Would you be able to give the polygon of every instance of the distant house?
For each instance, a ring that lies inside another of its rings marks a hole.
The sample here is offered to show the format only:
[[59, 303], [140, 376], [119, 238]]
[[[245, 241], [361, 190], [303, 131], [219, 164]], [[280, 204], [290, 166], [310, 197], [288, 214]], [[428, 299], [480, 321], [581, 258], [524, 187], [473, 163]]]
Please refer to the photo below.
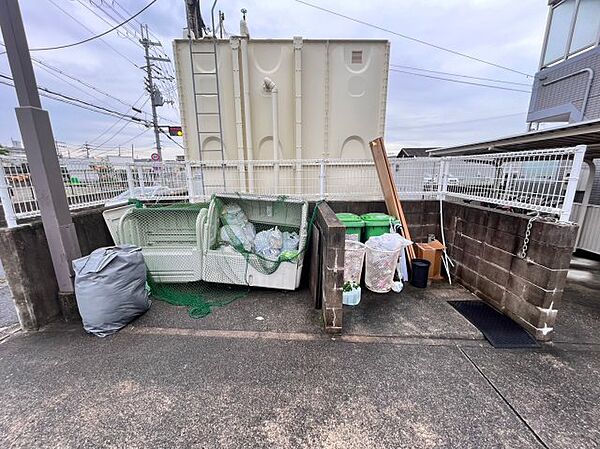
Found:
[[429, 157], [427, 151], [436, 148], [434, 147], [405, 147], [401, 148], [396, 157], [402, 158], [409, 157]]

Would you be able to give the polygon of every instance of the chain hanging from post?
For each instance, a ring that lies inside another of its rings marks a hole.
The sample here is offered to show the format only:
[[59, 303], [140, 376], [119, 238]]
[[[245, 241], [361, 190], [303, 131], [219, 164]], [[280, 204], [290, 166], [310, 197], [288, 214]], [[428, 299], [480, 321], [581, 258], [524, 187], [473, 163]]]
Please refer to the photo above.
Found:
[[533, 225], [534, 221], [542, 221], [550, 223], [557, 223], [560, 221], [556, 217], [552, 217], [542, 216], [538, 213], [530, 218], [527, 225], [523, 243], [521, 250], [518, 252], [517, 256], [522, 259], [525, 259], [527, 256], [528, 247], [530, 240], [531, 232]]

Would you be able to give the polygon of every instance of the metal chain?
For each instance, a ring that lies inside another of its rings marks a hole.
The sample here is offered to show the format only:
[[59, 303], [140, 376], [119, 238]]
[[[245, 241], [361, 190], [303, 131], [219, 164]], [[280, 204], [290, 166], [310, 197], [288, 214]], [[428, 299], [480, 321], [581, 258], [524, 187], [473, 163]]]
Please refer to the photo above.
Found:
[[518, 258], [525, 259], [527, 255], [528, 246], [530, 238], [531, 231], [533, 224], [533, 222], [539, 218], [540, 217], [539, 213], [529, 219], [526, 230], [523, 245], [521, 249], [518, 254]]
[[539, 212], [529, 219], [526, 230], [523, 245], [521, 249], [518, 253], [517, 256], [522, 259], [525, 259], [527, 255], [528, 246], [530, 239], [531, 231], [534, 221], [542, 221], [550, 223], [557, 223], [560, 221], [555, 217], [541, 216]]

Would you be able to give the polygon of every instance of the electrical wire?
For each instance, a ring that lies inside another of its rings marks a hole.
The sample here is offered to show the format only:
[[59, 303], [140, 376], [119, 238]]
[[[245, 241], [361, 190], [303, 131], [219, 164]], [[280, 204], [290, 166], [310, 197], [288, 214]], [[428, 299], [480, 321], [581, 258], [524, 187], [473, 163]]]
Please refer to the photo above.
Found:
[[474, 86], [484, 87], [509, 91], [528, 93], [531, 94], [531, 91], [501, 86], [479, 83], [464, 81], [453, 79], [417, 73], [391, 68], [389, 70], [394, 72], [429, 78], [463, 84]]
[[[98, 140], [108, 133], [110, 131], [117, 125], [121, 122], [122, 118], [118, 118], [113, 124], [100, 134], [94, 138], [88, 141], [88, 143], [92, 143]], [[133, 105], [134, 106], [144, 97], [146, 93], [144, 92], [143, 92]], [[140, 110], [149, 100], [149, 98], [147, 98], [144, 103], [140, 106]], [[100, 146], [102, 145], [98, 145], [96, 146]]]
[[123, 26], [130, 21], [134, 19], [141, 14], [159, 0], [151, 0], [150, 3], [140, 10], [135, 14], [126, 20], [107, 30], [102, 33], [80, 41], [68, 44], [50, 47], [36, 48], [30, 49], [30, 51], [45, 51], [63, 49], [72, 47], [83, 44], [102, 37]]
[[382, 31], [389, 33], [408, 40], [459, 56], [485, 64], [499, 68], [531, 78], [534, 77], [527, 73], [505, 66], [489, 61], [455, 50], [404, 34], [346, 15], [302, 0], [293, 0], [296, 2], [333, 15]]
[[[52, 0], [48, 0], [49, 2], [66, 15], [82, 27], [93, 35], [95, 32], [85, 25], [75, 17]], [[100, 41], [111, 49], [117, 54], [134, 66], [137, 67], [137, 64], [131, 59], [104, 40]], [[34, 48], [29, 51], [36, 51]]]
[[164, 134], [166, 137], [174, 143], [181, 148], [185, 150], [185, 147], [184, 147], [172, 138], [170, 135], [160, 128], [158, 128], [160, 133]]
[[[89, 108], [93, 108], [101, 112], [117, 117], [122, 117], [125, 119], [131, 120], [136, 122], [148, 124], [148, 122], [132, 115], [126, 114], [113, 110], [73, 97], [66, 95], [38, 85], [37, 88], [41, 91], [48, 94], [61, 98], [66, 101], [68, 101], [72, 104], [75, 103], [83, 105]], [[14, 82], [13, 78], [7, 75], [0, 73], [0, 78], [2, 78]], [[10, 83], [11, 87], [14, 87], [14, 84]]]
[[531, 87], [531, 84], [529, 83], [514, 82], [500, 79], [480, 77], [462, 74], [426, 69], [408, 66], [396, 64], [390, 64], [391, 67], [420, 71], [431, 73], [446, 75], [470, 79], [480, 80], [506, 84], [522, 86]]
[[494, 120], [513, 117], [520, 116], [526, 114], [526, 110], [522, 112], [515, 113], [493, 116], [483, 117], [474, 119], [470, 119], [458, 121], [436, 123], [432, 123], [428, 124], [412, 126], [388, 126], [387, 129], [390, 130], [406, 130], [421, 129], [451, 125], [455, 125], [471, 123], [479, 122], [483, 121]]
[[[59, 97], [55, 97], [45, 92], [40, 92], [40, 96], [53, 100], [74, 106], [83, 109], [100, 114], [105, 115], [112, 117], [118, 117], [117, 113], [112, 113], [106, 112], [88, 107], [84, 105], [64, 99]], [[0, 84], [2, 84], [13, 88], [16, 86], [12, 83], [0, 80]], [[143, 123], [140, 119], [139, 123], [141, 124]], [[139, 120], [135, 120], [136, 124]], [[132, 121], [134, 120], [126, 119], [128, 120]]]

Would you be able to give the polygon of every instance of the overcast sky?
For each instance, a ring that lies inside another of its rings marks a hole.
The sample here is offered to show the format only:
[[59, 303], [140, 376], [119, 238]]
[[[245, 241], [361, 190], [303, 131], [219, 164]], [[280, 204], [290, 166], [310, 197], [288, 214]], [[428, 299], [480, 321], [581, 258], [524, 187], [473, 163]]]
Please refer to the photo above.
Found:
[[[370, 23], [529, 74], [534, 74], [537, 68], [547, 12], [547, 2], [538, 0], [404, 0], [400, 1], [358, 0], [306, 0], [321, 6]], [[386, 128], [387, 146], [433, 146], [454, 144], [525, 131], [525, 117], [529, 99], [528, 93], [462, 84], [390, 71]], [[531, 78], [433, 48], [320, 11], [292, 0], [266, 1], [220, 1], [218, 7], [226, 12], [226, 30], [237, 34], [241, 8], [246, 7], [251, 36], [258, 38], [290, 38], [295, 35], [311, 38], [383, 38], [391, 41], [391, 63], [399, 65], [513, 82], [531, 84]], [[133, 66], [143, 64], [143, 50], [126, 37], [114, 32], [102, 39], [67, 49], [32, 53], [34, 57], [121, 100], [111, 98], [69, 79], [65, 84], [63, 76], [35, 68], [39, 85], [121, 112], [133, 113], [126, 105], [143, 104], [143, 71]], [[135, 13], [149, 2], [142, 0], [76, 0], [20, 0], [30, 47], [35, 48], [71, 43], [104, 31], [111, 27], [91, 11], [111, 22], [94, 4], [104, 3], [104, 9], [118, 18], [111, 6], [120, 14]], [[113, 149], [119, 145], [130, 150], [133, 142], [138, 156], [148, 156], [153, 142], [152, 133], [139, 125], [131, 124], [47, 99], [42, 99], [44, 107], [50, 112], [55, 138], [73, 149], [86, 142], [103, 147], [93, 150], [91, 155], [117, 154]], [[159, 0], [138, 18], [162, 41], [165, 51], [171, 56], [171, 39], [182, 36], [185, 25], [184, 0]], [[0, 143], [7, 144], [20, 138], [14, 112], [16, 98], [13, 88], [0, 84]], [[178, 123], [178, 112], [174, 107], [166, 106], [159, 109], [164, 120]], [[465, 78], [454, 78], [465, 81], [502, 86], [519, 90], [529, 90], [528, 86], [517, 84], [501, 84]], [[166, 158], [184, 153], [172, 143], [165, 141]], [[4, 53], [0, 58], [0, 74], [9, 74], [7, 59]], [[203, 3], [204, 17], [209, 21], [209, 1]], [[433, 76], [449, 77], [429, 72], [419, 72]]]

